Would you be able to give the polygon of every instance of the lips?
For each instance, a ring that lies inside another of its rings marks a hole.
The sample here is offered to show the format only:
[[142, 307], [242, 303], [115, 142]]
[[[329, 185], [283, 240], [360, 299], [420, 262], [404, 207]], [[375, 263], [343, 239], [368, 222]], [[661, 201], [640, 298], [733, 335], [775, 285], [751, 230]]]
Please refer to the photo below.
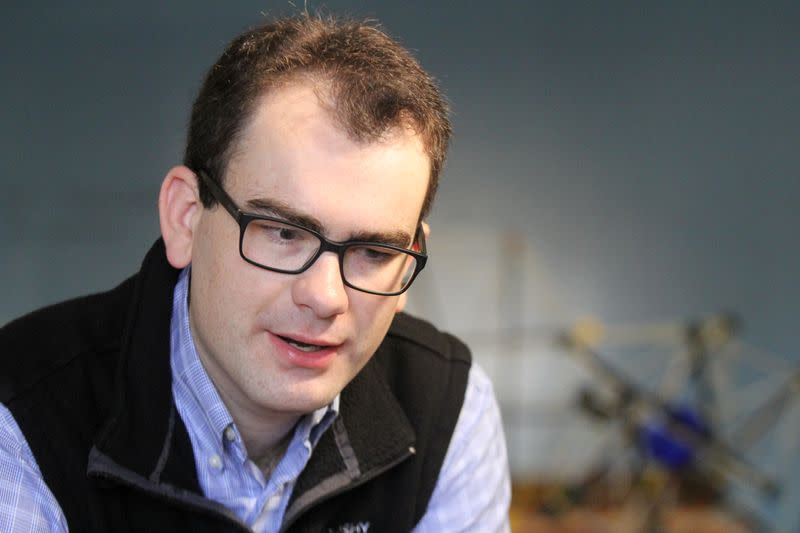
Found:
[[332, 363], [341, 344], [297, 335], [287, 335], [272, 333], [271, 337], [274, 344], [278, 349], [277, 353], [291, 366], [321, 370], [326, 368]]

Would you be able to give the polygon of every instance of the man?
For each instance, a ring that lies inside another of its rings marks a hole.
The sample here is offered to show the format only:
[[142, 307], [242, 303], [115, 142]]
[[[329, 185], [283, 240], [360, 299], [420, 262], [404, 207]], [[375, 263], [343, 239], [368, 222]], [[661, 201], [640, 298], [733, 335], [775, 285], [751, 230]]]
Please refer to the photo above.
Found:
[[0, 530], [5, 531], [488, 531], [507, 530], [509, 486], [503, 433], [490, 383], [459, 341], [402, 312], [409, 286], [425, 264], [428, 227], [423, 221], [433, 200], [450, 133], [445, 104], [435, 84], [408, 53], [375, 27], [304, 16], [270, 22], [235, 39], [210, 71], [193, 108], [185, 160], [166, 174], [158, 200], [162, 239], [150, 250], [138, 274], [113, 290], [37, 311], [5, 326], [0, 334], [2, 360], [0, 452]]

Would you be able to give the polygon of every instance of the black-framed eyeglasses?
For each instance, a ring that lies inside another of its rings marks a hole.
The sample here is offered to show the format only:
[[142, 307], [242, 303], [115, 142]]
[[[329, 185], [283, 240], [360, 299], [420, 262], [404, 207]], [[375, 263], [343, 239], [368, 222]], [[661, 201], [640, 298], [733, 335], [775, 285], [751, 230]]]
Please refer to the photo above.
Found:
[[384, 243], [359, 241], [336, 242], [328, 239], [316, 231], [277, 217], [243, 212], [223, 188], [204, 171], [200, 169], [197, 173], [212, 195], [238, 223], [240, 229], [239, 248], [241, 257], [250, 264], [271, 271], [288, 274], [299, 274], [310, 268], [323, 253], [329, 251], [337, 254], [343, 283], [347, 286], [366, 293], [388, 296], [399, 295], [406, 291], [427, 262], [426, 244], [422, 224], [418, 226], [413, 243], [415, 250]]

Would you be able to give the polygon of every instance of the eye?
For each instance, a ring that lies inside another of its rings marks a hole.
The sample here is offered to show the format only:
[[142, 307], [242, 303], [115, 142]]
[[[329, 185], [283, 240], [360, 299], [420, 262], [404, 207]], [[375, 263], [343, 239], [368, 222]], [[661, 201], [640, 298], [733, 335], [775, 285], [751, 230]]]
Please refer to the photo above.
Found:
[[314, 237], [305, 230], [276, 221], [268, 220], [255, 220], [248, 227], [248, 238], [255, 239], [260, 246], [271, 245], [301, 245], [314, 242]]
[[273, 227], [272, 229], [275, 233], [278, 238], [282, 240], [289, 241], [294, 240], [300, 237], [300, 232], [296, 229], [284, 227]]
[[363, 259], [372, 263], [380, 264], [389, 262], [398, 256], [398, 252], [389, 248], [375, 247], [361, 247], [356, 250]]

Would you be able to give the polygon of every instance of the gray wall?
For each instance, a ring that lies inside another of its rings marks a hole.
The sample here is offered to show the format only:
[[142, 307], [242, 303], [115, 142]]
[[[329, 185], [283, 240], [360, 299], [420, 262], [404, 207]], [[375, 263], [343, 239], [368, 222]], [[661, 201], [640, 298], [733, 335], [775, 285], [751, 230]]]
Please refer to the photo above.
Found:
[[[469, 337], [475, 330], [563, 323], [588, 314], [609, 323], [682, 318], [727, 309], [740, 313], [747, 341], [796, 363], [799, 356], [792, 326], [800, 312], [799, 184], [795, 153], [800, 131], [800, 44], [800, 8], [794, 3], [601, 2], [364, 2], [326, 1], [332, 12], [375, 17], [404, 42], [439, 79], [452, 103], [456, 135], [431, 223], [433, 264], [413, 298], [414, 309]], [[227, 4], [199, 1], [111, 3], [97, 1], [65, 6], [60, 2], [39, 3], [36, 7], [7, 6], [0, 22], [0, 102], [0, 277], [4, 296], [0, 301], [0, 322], [65, 297], [106, 288], [133, 271], [157, 233], [156, 197], [160, 179], [180, 158], [189, 106], [203, 73], [233, 34], [259, 21], [259, 12], [282, 13], [294, 10], [288, 3], [244, 1]], [[510, 232], [521, 233], [529, 262], [513, 275], [525, 285], [515, 314], [504, 313], [503, 294], [510, 294], [497, 241]]]

